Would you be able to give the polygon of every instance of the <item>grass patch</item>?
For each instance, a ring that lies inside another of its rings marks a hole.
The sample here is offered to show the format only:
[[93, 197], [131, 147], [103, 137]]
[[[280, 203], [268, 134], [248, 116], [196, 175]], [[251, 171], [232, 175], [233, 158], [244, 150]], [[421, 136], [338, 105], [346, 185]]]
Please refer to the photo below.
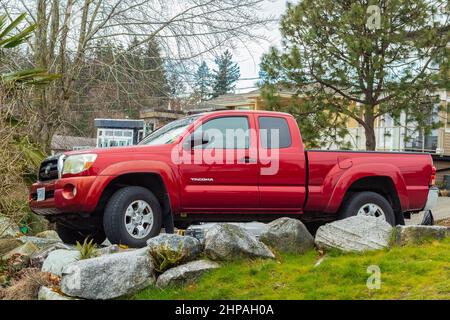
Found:
[[[346, 254], [335, 251], [327, 253], [327, 258], [317, 267], [313, 267], [320, 255], [315, 251], [311, 251], [303, 255], [291, 254], [279, 254], [276, 260], [244, 260], [226, 263], [219, 269], [213, 270], [202, 277], [197, 284], [176, 288], [161, 289], [150, 287], [131, 297], [135, 299], [325, 299], [450, 299], [450, 239], [415, 246], [395, 247], [390, 250], [384, 250], [359, 254], [354, 253]], [[369, 265], [377, 265], [381, 270], [381, 289], [369, 290], [365, 283], [371, 274], [366, 271]]]

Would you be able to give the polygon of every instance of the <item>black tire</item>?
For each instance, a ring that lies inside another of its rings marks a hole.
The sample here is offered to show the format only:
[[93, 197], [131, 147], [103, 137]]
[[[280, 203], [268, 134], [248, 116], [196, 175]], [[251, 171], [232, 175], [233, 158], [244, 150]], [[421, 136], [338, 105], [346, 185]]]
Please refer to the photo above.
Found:
[[78, 242], [82, 244], [86, 238], [93, 239], [93, 243], [100, 245], [106, 240], [106, 236], [103, 230], [98, 230], [90, 232], [85, 231], [81, 231], [71, 228], [60, 223], [56, 223], [56, 231], [63, 242], [69, 244], [75, 244]]
[[[160, 233], [162, 224], [162, 211], [161, 206], [158, 200], [152, 192], [145, 188], [136, 186], [132, 186], [128, 187], [125, 187], [115, 192], [108, 202], [104, 212], [103, 223], [105, 232], [110, 242], [114, 244], [123, 244], [134, 248], [138, 248], [146, 246], [146, 241], [150, 238], [157, 236]], [[125, 221], [124, 222], [126, 211], [129, 205], [138, 200], [145, 201], [151, 208], [153, 216], [153, 222], [149, 234], [143, 238], [139, 239], [135, 238], [127, 231]]]
[[386, 221], [393, 226], [395, 226], [395, 215], [392, 207], [390, 203], [381, 195], [377, 193], [368, 191], [366, 192], [361, 192], [353, 194], [343, 205], [340, 211], [339, 215], [339, 219], [344, 219], [353, 216], [357, 215], [358, 211], [366, 204], [374, 204], [378, 206], [383, 210]]

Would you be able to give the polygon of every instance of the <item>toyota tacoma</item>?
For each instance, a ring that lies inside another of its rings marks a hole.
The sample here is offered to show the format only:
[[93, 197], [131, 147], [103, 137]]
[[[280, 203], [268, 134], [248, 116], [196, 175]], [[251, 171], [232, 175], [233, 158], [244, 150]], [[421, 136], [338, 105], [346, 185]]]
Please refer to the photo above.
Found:
[[383, 219], [392, 225], [401, 224], [413, 213], [431, 209], [437, 200], [437, 189], [433, 186], [436, 172], [430, 154], [378, 152], [305, 150], [300, 131], [295, 118], [288, 114], [264, 111], [216, 111], [187, 117], [170, 123], [152, 133], [135, 146], [67, 152], [45, 159], [40, 166], [37, 183], [33, 184], [30, 193], [30, 206], [33, 212], [55, 223], [57, 232], [63, 241], [71, 244], [90, 236], [99, 244], [107, 237], [111, 242], [136, 247], [145, 246], [146, 240], [159, 234], [164, 227], [167, 232], [173, 232], [174, 227], [183, 228], [195, 222], [228, 221], [270, 221], [282, 216], [294, 217], [306, 222], [322, 223], [355, 215], [368, 215]]

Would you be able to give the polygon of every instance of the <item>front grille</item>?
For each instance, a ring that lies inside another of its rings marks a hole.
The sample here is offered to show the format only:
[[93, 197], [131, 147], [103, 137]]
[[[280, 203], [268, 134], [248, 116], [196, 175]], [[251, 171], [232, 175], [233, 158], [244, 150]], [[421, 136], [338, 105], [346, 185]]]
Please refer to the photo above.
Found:
[[38, 177], [39, 181], [48, 181], [53, 180], [58, 178], [58, 158], [60, 157], [52, 157], [44, 160], [41, 164]]

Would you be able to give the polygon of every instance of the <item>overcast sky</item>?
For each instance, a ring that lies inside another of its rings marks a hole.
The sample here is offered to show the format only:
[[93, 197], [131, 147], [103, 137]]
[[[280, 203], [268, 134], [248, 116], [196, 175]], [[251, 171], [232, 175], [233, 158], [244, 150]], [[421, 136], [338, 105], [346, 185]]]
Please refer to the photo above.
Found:
[[[233, 51], [236, 62], [239, 64], [241, 73], [241, 78], [257, 78], [259, 71], [259, 64], [261, 56], [272, 46], [279, 46], [280, 44], [281, 36], [279, 30], [279, 24], [275, 23], [267, 30], [262, 30], [269, 40], [267, 41], [256, 43], [249, 43], [246, 50], [243, 46]], [[279, 18], [285, 11], [287, 0], [266, 0], [263, 9], [264, 14], [271, 15]], [[237, 85], [236, 93], [251, 91], [256, 85], [257, 80], [240, 80]]]

